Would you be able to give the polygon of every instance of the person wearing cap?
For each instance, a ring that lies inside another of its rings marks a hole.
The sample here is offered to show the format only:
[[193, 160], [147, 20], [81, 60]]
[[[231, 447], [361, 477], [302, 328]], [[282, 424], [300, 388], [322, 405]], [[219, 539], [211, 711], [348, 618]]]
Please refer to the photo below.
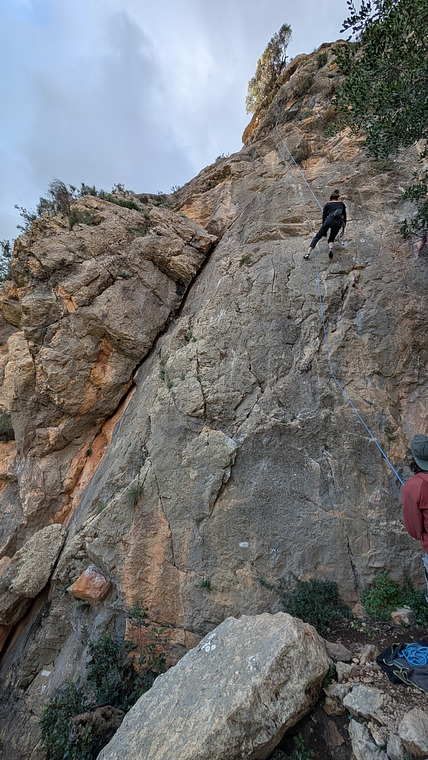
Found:
[[404, 485], [401, 493], [403, 508], [403, 520], [404, 526], [409, 535], [420, 541], [425, 554], [423, 558], [427, 588], [426, 599], [428, 604], [428, 436], [421, 434], [416, 434], [411, 442], [411, 451], [413, 459], [410, 467], [415, 474]]

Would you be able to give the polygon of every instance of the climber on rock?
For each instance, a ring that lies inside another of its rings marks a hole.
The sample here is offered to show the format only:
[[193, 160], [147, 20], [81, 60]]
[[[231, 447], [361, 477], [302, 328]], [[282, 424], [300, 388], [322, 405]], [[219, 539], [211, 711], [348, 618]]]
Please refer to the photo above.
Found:
[[425, 553], [423, 559], [427, 589], [425, 597], [428, 605], [428, 437], [422, 434], [416, 434], [411, 442], [411, 449], [413, 460], [410, 467], [415, 474], [405, 484], [402, 489], [403, 517], [403, 523], [409, 535], [420, 541]]
[[303, 257], [308, 260], [311, 253], [321, 238], [327, 235], [328, 229], [330, 232], [328, 241], [329, 251], [329, 258], [333, 258], [333, 247], [335, 238], [341, 229], [340, 237], [343, 236], [346, 223], [346, 207], [344, 203], [339, 200], [339, 190], [334, 190], [330, 197], [330, 202], [326, 203], [323, 209], [322, 221], [322, 225], [311, 242], [307, 252]]

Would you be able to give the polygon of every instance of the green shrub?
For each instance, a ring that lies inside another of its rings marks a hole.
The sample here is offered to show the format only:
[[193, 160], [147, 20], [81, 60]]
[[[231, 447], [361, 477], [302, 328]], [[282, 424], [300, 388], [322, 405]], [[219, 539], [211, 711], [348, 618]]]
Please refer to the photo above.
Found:
[[340, 130], [341, 129], [339, 125], [335, 122], [331, 122], [325, 127], [324, 132], [325, 136], [329, 138], [335, 136]]
[[143, 493], [144, 489], [143, 485], [139, 484], [130, 486], [127, 490], [126, 494], [129, 503], [131, 507], [135, 507], [140, 497]]
[[403, 590], [403, 594], [404, 604], [411, 608], [415, 616], [416, 623], [423, 625], [428, 625], [428, 608], [425, 596], [425, 591], [417, 590], [413, 588], [412, 584], [408, 583]]
[[239, 262], [239, 266], [241, 267], [245, 265], [249, 265], [251, 262], [251, 256], [247, 254], [247, 255], [242, 256]]
[[152, 626], [148, 621], [148, 609], [143, 607], [138, 601], [127, 611], [132, 625], [138, 628], [144, 627], [148, 630], [148, 634], [146, 642], [144, 646], [139, 648], [139, 655], [136, 661], [142, 681], [144, 691], [148, 690], [153, 684], [155, 679], [166, 670], [166, 659], [164, 651], [165, 643], [164, 633], [165, 629]]
[[116, 205], [141, 212], [142, 210], [138, 204], [131, 200], [125, 200], [127, 199], [117, 197], [113, 194], [104, 193], [102, 190], [100, 193], [100, 198]]
[[6, 442], [12, 440], [14, 440], [15, 436], [14, 431], [12, 426], [11, 417], [6, 411], [0, 409], [0, 442]]
[[293, 94], [295, 98], [303, 98], [309, 90], [312, 84], [313, 80], [313, 74], [306, 74], [299, 79], [293, 88]]
[[289, 590], [291, 585], [282, 578], [276, 586], [270, 584], [259, 577], [258, 581], [261, 585], [277, 593], [281, 600], [285, 612], [314, 626], [320, 635], [326, 635], [332, 623], [352, 618], [352, 614], [349, 609], [338, 596], [337, 585], [334, 581], [313, 579], [306, 581], [298, 581], [293, 590]]
[[291, 754], [287, 754], [281, 750], [277, 750], [272, 757], [272, 760], [311, 760], [314, 754], [313, 750], [306, 747], [302, 734], [300, 733], [293, 737], [293, 741], [295, 746]]
[[84, 183], [81, 183], [81, 187], [79, 193], [79, 197], [83, 197], [87, 195], [96, 196], [98, 196], [98, 191], [95, 186], [89, 186]]
[[108, 202], [113, 203], [119, 206], [142, 212], [141, 208], [135, 201], [125, 198], [118, 196], [120, 195], [130, 196], [134, 194], [133, 191], [125, 189], [125, 187], [120, 182], [114, 185], [110, 193], [109, 193], [104, 190], [99, 190], [94, 186], [89, 186], [84, 183], [81, 183], [81, 187], [78, 194], [79, 197], [83, 197], [87, 195], [90, 195], [98, 197]]
[[385, 571], [378, 575], [374, 582], [374, 588], [370, 590], [367, 589], [363, 591], [361, 601], [367, 613], [376, 620], [389, 620], [392, 611], [403, 606], [407, 606], [411, 608], [415, 615], [416, 622], [423, 624], [428, 623], [428, 607], [425, 600], [425, 592], [414, 589], [410, 580], [402, 587], [390, 578], [389, 574]]
[[415, 202], [418, 207], [416, 214], [410, 220], [403, 220], [400, 227], [400, 233], [407, 239], [416, 234], [420, 235], [426, 230], [428, 217], [428, 174], [425, 170], [424, 176], [419, 176], [415, 172], [413, 176], [414, 183], [407, 188], [403, 194], [402, 198]]
[[390, 613], [402, 604], [402, 593], [399, 584], [391, 580], [387, 572], [382, 572], [375, 580], [373, 590], [364, 590], [361, 597], [361, 601], [367, 612], [370, 615], [375, 619], [381, 619], [386, 620], [390, 618]]
[[115, 195], [120, 194], [129, 196], [134, 195], [133, 191], [126, 189], [122, 183], [118, 183], [114, 184], [112, 188], [111, 193], [107, 193], [106, 191], [101, 189], [99, 190], [94, 186], [89, 186], [82, 182], [80, 189], [78, 192], [78, 197], [83, 197], [86, 195], [90, 195], [98, 197], [104, 198], [109, 195]]
[[169, 208], [171, 205], [167, 195], [159, 191], [157, 195], [158, 196], [152, 196], [151, 200], [154, 205], [158, 207], [162, 207]]
[[71, 718], [85, 711], [88, 705], [84, 693], [78, 684], [67, 682], [61, 689], [59, 693], [46, 703], [39, 722], [41, 733], [41, 739], [40, 748], [47, 752], [49, 760], [92, 760], [92, 737], [88, 734], [80, 738], [78, 742], [71, 744], [69, 740], [69, 723]]
[[328, 686], [334, 681], [336, 680], [337, 674], [337, 668], [335, 663], [330, 664], [330, 665], [327, 673], [323, 680], [322, 684], [322, 688], [326, 688]]
[[96, 641], [89, 644], [90, 659], [87, 665], [88, 679], [94, 690], [95, 699], [97, 704], [109, 704], [119, 709], [126, 711], [130, 708], [144, 691], [141, 679], [134, 667], [128, 653], [137, 647], [133, 642], [113, 640], [107, 629], [102, 636]]
[[327, 62], [328, 58], [327, 52], [322, 52], [317, 55], [317, 63], [318, 69], [319, 69], [325, 66]]
[[131, 196], [135, 194], [133, 190], [126, 189], [124, 185], [121, 183], [115, 183], [112, 188], [111, 193], [114, 194], [120, 193], [126, 195]]
[[95, 221], [93, 216], [90, 212], [82, 210], [76, 208], [72, 208], [68, 216], [69, 227], [71, 231], [75, 224], [79, 224], [94, 225]]
[[[103, 738], [92, 736], [90, 728], [75, 737], [70, 737], [71, 719], [92, 707], [108, 704], [125, 711], [129, 710], [139, 697], [150, 688], [158, 675], [165, 670], [165, 663], [163, 629], [158, 629], [148, 624], [148, 610], [137, 603], [128, 611], [132, 625], [139, 628], [143, 626], [148, 629], [148, 637], [143, 647], [138, 647], [134, 642], [113, 639], [107, 629], [96, 641], [89, 643], [88, 648], [90, 658], [87, 664], [87, 679], [91, 689], [81, 687], [78, 683], [67, 682], [54, 697], [45, 704], [39, 724], [41, 731], [41, 749], [46, 751], [49, 760], [95, 760], [105, 743]], [[134, 660], [128, 655], [139, 649], [139, 658]]]

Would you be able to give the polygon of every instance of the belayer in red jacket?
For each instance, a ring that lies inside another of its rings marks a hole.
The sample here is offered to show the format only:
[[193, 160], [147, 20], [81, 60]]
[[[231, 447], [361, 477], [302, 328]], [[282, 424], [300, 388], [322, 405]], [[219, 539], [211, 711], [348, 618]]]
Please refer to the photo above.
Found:
[[425, 553], [423, 558], [427, 588], [426, 599], [428, 604], [428, 437], [422, 434], [416, 434], [411, 442], [411, 449], [413, 461], [410, 466], [415, 475], [408, 480], [402, 488], [403, 518], [404, 525], [409, 535], [420, 541]]

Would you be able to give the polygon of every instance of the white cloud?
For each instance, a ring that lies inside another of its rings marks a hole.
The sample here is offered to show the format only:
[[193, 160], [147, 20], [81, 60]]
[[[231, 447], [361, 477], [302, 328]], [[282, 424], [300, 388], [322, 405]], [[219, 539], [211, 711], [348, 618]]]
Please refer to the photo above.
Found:
[[137, 191], [169, 191], [171, 186], [185, 182], [222, 153], [239, 150], [242, 131], [249, 120], [245, 113], [246, 88], [259, 57], [273, 33], [286, 21], [294, 28], [290, 53], [306, 52], [338, 36], [342, 16], [346, 15], [345, 1], [342, 13], [338, 0], [301, 0], [299, 4], [275, 0], [216, 0], [215, 4], [200, 0], [162, 0], [154, 5], [135, 0], [41, 0], [35, 2], [3, 0], [4, 9], [0, 35], [0, 66], [7, 74], [0, 85], [0, 94], [3, 107], [0, 123], [0, 156], [3, 182], [0, 191], [0, 238], [14, 236], [14, 203], [34, 208], [53, 176], [73, 184], [84, 182], [108, 188], [118, 181]]

